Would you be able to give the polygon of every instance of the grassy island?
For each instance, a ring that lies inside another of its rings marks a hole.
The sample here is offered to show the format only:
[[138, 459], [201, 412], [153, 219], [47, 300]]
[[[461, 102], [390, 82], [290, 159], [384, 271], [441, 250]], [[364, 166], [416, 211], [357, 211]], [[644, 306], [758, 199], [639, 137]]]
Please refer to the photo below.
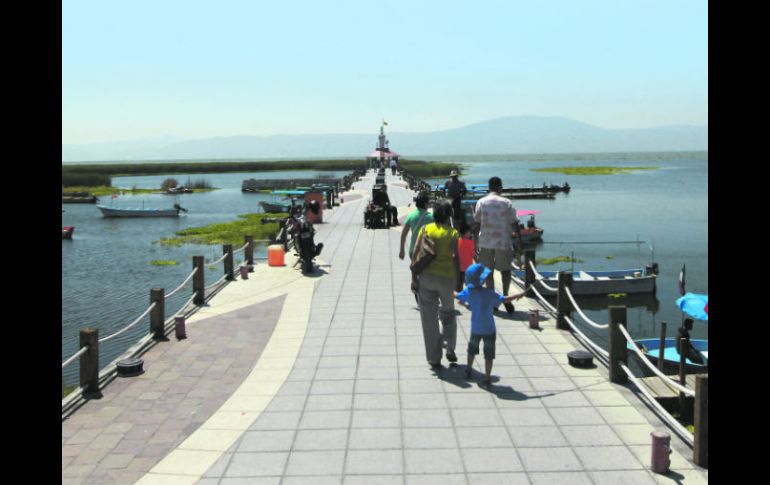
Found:
[[658, 167], [620, 167], [598, 166], [594, 166], [592, 167], [564, 167], [542, 168], [531, 169], [531, 171], [540, 172], [551, 172], [560, 173], [568, 175], [609, 175], [631, 173], [635, 171], [648, 170], [654, 170]]
[[239, 215], [237, 220], [225, 223], [216, 223], [201, 227], [189, 228], [176, 232], [174, 237], [164, 238], [155, 242], [162, 245], [177, 246], [184, 244], [201, 244], [205, 245], [222, 244], [232, 244], [235, 248], [240, 247], [244, 244], [244, 235], [252, 235], [255, 239], [268, 239], [268, 235], [277, 233], [279, 229], [278, 223], [261, 223], [262, 218], [285, 218], [286, 214], [257, 213]]

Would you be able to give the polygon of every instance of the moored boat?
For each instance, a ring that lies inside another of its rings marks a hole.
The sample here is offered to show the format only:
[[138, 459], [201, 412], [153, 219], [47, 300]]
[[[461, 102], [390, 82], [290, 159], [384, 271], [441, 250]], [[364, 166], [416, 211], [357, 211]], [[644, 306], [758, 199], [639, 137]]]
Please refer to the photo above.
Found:
[[264, 212], [269, 213], [288, 213], [291, 207], [291, 203], [269, 202], [264, 201], [260, 201], [259, 204], [262, 208]]
[[74, 226], [63, 226], [62, 229], [62, 239], [71, 239], [74, 231]]
[[174, 204], [173, 208], [169, 209], [141, 208], [120, 208], [101, 205], [96, 205], [105, 217], [178, 217], [181, 210], [182, 211], [187, 212], [188, 211], [177, 204]]
[[[654, 293], [656, 289], [656, 276], [641, 269], [629, 269], [625, 270], [603, 271], [573, 271], [573, 280], [571, 291], [572, 295], [602, 295], [622, 293]], [[558, 271], [537, 271], [543, 277], [542, 282], [538, 279], [536, 288], [542, 295], [555, 295], [558, 287]], [[524, 279], [525, 275], [523, 270], [514, 270], [513, 273], [517, 278]]]
[[[688, 373], [700, 373], [708, 371], [708, 340], [704, 339], [690, 339], [691, 344], [704, 358], [704, 363], [699, 363], [693, 362], [688, 358], [685, 359], [685, 371]], [[680, 365], [680, 355], [676, 347], [676, 338], [669, 337], [665, 339], [665, 346], [663, 354], [664, 364], [664, 373], [677, 373]], [[648, 338], [646, 339], [638, 339], [634, 341], [651, 363], [657, 366], [658, 361], [660, 357], [660, 338]], [[631, 343], [627, 343], [627, 348], [631, 351]]]

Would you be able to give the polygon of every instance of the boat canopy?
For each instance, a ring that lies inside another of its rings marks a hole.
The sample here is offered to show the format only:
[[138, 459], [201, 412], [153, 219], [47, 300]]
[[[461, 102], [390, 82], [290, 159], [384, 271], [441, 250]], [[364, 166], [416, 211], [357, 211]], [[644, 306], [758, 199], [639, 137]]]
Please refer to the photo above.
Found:
[[303, 195], [307, 192], [303, 190], [275, 190], [271, 192], [271, 194], [280, 195]]

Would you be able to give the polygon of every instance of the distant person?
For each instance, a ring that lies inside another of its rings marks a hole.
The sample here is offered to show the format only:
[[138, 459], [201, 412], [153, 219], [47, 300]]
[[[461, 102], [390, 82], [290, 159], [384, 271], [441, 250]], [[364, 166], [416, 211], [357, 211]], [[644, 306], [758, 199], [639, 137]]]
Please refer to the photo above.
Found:
[[[433, 369], [441, 368], [442, 348], [446, 342], [446, 359], [453, 364], [458, 361], [455, 353], [456, 339], [456, 317], [454, 307], [454, 292], [456, 281], [456, 276], [459, 271], [459, 261], [457, 257], [457, 248], [458, 232], [450, 226], [451, 205], [447, 201], [435, 208], [433, 214], [434, 222], [426, 225], [422, 228], [418, 237], [429, 237], [433, 242], [436, 256], [428, 266], [416, 277], [413, 273], [412, 286], [418, 291], [420, 312], [427, 361]], [[439, 328], [439, 319], [441, 323], [441, 332]]]
[[430, 201], [428, 194], [424, 193], [419, 193], [415, 200], [416, 209], [407, 215], [406, 219], [404, 220], [401, 238], [399, 257], [402, 261], [405, 257], [405, 244], [408, 233], [411, 231], [411, 236], [408, 254], [411, 261], [416, 239], [421, 228], [425, 225], [434, 222], [433, 216], [428, 210], [428, 205]]
[[[489, 194], [479, 200], [476, 204], [474, 214], [474, 221], [480, 225], [478, 239], [479, 254], [478, 261], [489, 269], [501, 271], [504, 296], [508, 292], [511, 281], [511, 266], [513, 259], [513, 247], [512, 232], [518, 230], [518, 220], [514, 206], [510, 200], [500, 195], [502, 188], [502, 180], [498, 177], [491, 177], [488, 182]], [[509, 302], [504, 304], [508, 313], [514, 313], [514, 306]], [[487, 280], [487, 287], [494, 290], [494, 280], [492, 276]]]
[[397, 208], [392, 206], [387, 193], [387, 185], [382, 185], [380, 190], [375, 193], [373, 197], [373, 204], [386, 210], [386, 219], [389, 226], [398, 226]]
[[458, 291], [461, 289], [465, 280], [465, 270], [475, 262], [475, 246], [470, 225], [464, 220], [460, 222], [458, 231], [459, 235], [458, 245], [459, 267], [458, 283], [457, 285]]
[[464, 213], [462, 209], [462, 199], [467, 192], [467, 188], [464, 182], [459, 180], [459, 173], [455, 170], [450, 171], [450, 179], [445, 183], [444, 187], [447, 197], [451, 200], [453, 215], [454, 226], [455, 228], [459, 227], [459, 222], [465, 220]]
[[391, 159], [390, 162], [390, 166], [392, 173], [393, 177], [397, 175], [398, 164], [396, 160], [395, 159]]
[[491, 372], [495, 356], [496, 328], [493, 313], [494, 308], [501, 303], [508, 304], [514, 299], [518, 299], [525, 295], [525, 291], [509, 296], [503, 296], [488, 288], [482, 287], [483, 283], [492, 277], [493, 271], [481, 264], [475, 263], [468, 267], [465, 276], [466, 287], [459, 293], [455, 293], [456, 298], [462, 303], [469, 305], [471, 309], [471, 326], [470, 337], [467, 352], [467, 366], [465, 370], [465, 377], [470, 379], [472, 375], [472, 367], [475, 356], [479, 354], [479, 345], [483, 339], [485, 366], [485, 376], [482, 382], [483, 387], [489, 387], [491, 383]]
[[683, 326], [678, 329], [677, 341], [676, 342], [676, 348], [679, 355], [683, 355], [682, 344], [680, 341], [682, 338], [686, 339], [684, 346], [684, 354], [691, 362], [699, 364], [704, 364], [703, 357], [698, 350], [694, 347], [690, 341], [690, 336], [689, 331], [692, 330], [693, 324], [693, 319], [687, 318], [683, 321]]

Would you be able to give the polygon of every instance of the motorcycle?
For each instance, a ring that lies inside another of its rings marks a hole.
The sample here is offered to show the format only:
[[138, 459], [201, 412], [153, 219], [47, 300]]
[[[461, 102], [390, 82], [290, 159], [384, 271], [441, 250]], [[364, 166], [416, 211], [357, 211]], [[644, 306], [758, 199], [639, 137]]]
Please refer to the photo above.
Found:
[[279, 234], [273, 239], [283, 245], [286, 251], [292, 246], [298, 259], [294, 266], [300, 263], [302, 274], [312, 273], [314, 258], [320, 254], [324, 243], [315, 244], [314, 239], [315, 231], [312, 224], [306, 220], [305, 214], [308, 209], [315, 214], [319, 213], [320, 206], [317, 201], [311, 201], [303, 205], [296, 205], [293, 199], [288, 218], [283, 219], [271, 218], [263, 218], [261, 223], [279, 222]]

